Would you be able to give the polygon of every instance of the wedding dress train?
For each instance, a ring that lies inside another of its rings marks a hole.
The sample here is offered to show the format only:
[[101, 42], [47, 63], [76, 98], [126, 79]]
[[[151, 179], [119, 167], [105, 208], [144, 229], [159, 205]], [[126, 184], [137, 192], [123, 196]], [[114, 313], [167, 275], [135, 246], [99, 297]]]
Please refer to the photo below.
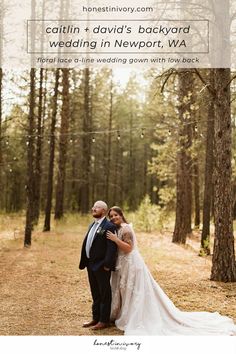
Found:
[[112, 302], [111, 319], [115, 321], [117, 328], [124, 331], [126, 335], [226, 335], [236, 335], [236, 326], [233, 320], [216, 312], [212, 313], [204, 312], [187, 312], [179, 310], [168, 297], [154, 279], [145, 264], [137, 248], [135, 235], [132, 228], [127, 224], [123, 224], [118, 233], [118, 237], [125, 241], [124, 236], [130, 238], [133, 248], [130, 253], [125, 253], [119, 250], [116, 270], [112, 275]]

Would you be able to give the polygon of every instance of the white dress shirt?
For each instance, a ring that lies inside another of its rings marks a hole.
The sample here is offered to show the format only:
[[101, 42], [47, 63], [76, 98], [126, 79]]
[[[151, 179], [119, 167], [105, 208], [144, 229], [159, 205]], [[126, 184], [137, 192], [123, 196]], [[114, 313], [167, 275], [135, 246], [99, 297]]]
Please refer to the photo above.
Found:
[[96, 219], [94, 222], [94, 223], [89, 232], [86, 243], [86, 254], [89, 259], [89, 257], [90, 249], [92, 245], [95, 235], [99, 227], [105, 218], [105, 215], [104, 217], [98, 220]]

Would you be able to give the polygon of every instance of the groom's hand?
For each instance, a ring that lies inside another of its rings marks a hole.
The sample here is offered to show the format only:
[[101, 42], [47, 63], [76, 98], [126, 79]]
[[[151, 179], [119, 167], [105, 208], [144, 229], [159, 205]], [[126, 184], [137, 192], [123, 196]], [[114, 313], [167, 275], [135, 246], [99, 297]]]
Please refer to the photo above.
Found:
[[104, 266], [104, 270], [106, 271], [110, 271], [110, 269]]

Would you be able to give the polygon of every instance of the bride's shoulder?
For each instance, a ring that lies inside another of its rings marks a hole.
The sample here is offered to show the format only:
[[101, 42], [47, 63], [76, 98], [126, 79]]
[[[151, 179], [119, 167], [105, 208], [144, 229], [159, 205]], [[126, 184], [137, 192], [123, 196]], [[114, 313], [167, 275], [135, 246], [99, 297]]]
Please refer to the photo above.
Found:
[[130, 224], [126, 223], [122, 223], [121, 227], [122, 225], [122, 230], [125, 232], [132, 232], [132, 226]]

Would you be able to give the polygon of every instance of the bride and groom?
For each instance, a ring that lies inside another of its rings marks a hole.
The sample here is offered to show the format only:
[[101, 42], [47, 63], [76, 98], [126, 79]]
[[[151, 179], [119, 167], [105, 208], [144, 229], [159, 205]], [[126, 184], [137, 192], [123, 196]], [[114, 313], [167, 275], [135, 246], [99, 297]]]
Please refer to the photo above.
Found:
[[[107, 204], [102, 201], [97, 201], [92, 208], [92, 214], [95, 220], [90, 226], [82, 246], [81, 257], [79, 269], [87, 268], [89, 282], [93, 301], [92, 308], [92, 320], [82, 326], [97, 330], [107, 328], [112, 321], [118, 328], [124, 331], [124, 335], [236, 335], [236, 326], [233, 320], [216, 312], [212, 313], [204, 312], [189, 312], [179, 311], [153, 278], [142, 258], [138, 250], [135, 235], [133, 230], [126, 220], [122, 210], [118, 207], [113, 207], [108, 210]], [[106, 218], [107, 212], [110, 221]]]

